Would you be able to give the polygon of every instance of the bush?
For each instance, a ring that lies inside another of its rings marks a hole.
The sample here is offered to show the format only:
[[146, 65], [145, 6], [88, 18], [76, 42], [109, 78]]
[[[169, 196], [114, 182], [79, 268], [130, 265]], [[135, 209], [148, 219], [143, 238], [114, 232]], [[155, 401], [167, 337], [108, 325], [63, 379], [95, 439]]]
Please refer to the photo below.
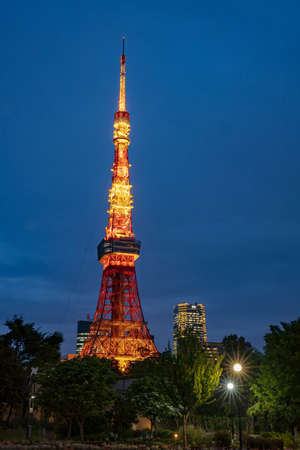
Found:
[[213, 447], [213, 437], [209, 435], [205, 435], [207, 436], [204, 436], [201, 442], [201, 446], [205, 448], [209, 448]]
[[[195, 427], [192, 425], [188, 425], [187, 428], [187, 435], [188, 443], [193, 446], [201, 446], [205, 435], [204, 431], [199, 427]], [[179, 434], [180, 438], [180, 440], [184, 441], [183, 440], [183, 430], [181, 426]]]
[[251, 449], [262, 449], [263, 447], [262, 442], [263, 438], [259, 437], [248, 436], [247, 445], [248, 448]]
[[[276, 448], [283, 448], [293, 449], [297, 448], [297, 444], [292, 434], [291, 433], [286, 431], [287, 432], [282, 433], [278, 432], [265, 432], [260, 435], [266, 438], [277, 441], [277, 444], [281, 442], [281, 446]], [[271, 447], [274, 448], [276, 447]]]
[[227, 430], [220, 430], [215, 432], [213, 439], [215, 443], [216, 447], [223, 447], [227, 448], [231, 446], [231, 433]]
[[159, 439], [166, 440], [174, 439], [174, 431], [166, 429], [160, 429], [156, 431], [155, 430], [154, 437]]
[[293, 449], [297, 448], [297, 443], [294, 438], [292, 434], [288, 432], [287, 432], [279, 434], [281, 439], [282, 439], [284, 447]]
[[[250, 436], [248, 436], [247, 447], [251, 449], [267, 450], [278, 449], [283, 449], [283, 441], [284, 440], [273, 437], [269, 437], [271, 433], [265, 433], [261, 436], [256, 437]], [[271, 435], [274, 436], [274, 434]]]
[[[85, 435], [88, 437], [89, 434], [94, 434], [107, 433], [107, 431], [111, 431], [109, 429], [107, 418], [102, 414], [91, 414], [86, 417], [86, 419], [84, 427]], [[75, 433], [77, 424], [75, 421], [74, 426], [74, 435]], [[78, 429], [78, 433], [79, 435], [79, 431]]]

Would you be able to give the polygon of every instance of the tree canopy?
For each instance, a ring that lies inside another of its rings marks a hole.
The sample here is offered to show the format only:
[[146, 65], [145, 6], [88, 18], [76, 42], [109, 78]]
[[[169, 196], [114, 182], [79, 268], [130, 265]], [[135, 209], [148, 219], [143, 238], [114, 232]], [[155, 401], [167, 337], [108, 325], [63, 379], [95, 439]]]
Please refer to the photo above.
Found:
[[232, 371], [232, 365], [236, 362], [240, 362], [245, 370], [248, 371], [249, 375], [258, 367], [261, 357], [260, 352], [248, 341], [242, 336], [238, 336], [235, 334], [230, 334], [232, 335], [225, 336], [222, 341], [224, 354], [223, 366], [225, 374], [230, 374]]
[[151, 422], [151, 437], [152, 435], [152, 430], [160, 420], [170, 417], [174, 417], [180, 415], [180, 405], [175, 406], [173, 401], [170, 398], [160, 382], [159, 378], [153, 374], [150, 376], [146, 376], [137, 380], [132, 383], [126, 393], [126, 397], [133, 406], [139, 416], [146, 417]]
[[57, 332], [51, 334], [42, 332], [36, 328], [34, 323], [25, 323], [22, 317], [14, 316], [13, 320], [7, 320], [5, 323], [9, 330], [6, 334], [0, 336], [0, 341], [3, 345], [8, 346], [11, 350], [15, 352], [16, 357], [24, 366], [31, 367], [39, 367], [44, 364], [58, 361], [60, 357], [60, 344], [62, 343], [63, 339], [61, 334]]
[[27, 377], [23, 367], [19, 360], [17, 359], [16, 354], [9, 346], [7, 346], [0, 342], [0, 362], [1, 360], [0, 369], [0, 406], [9, 405], [9, 412], [7, 416], [7, 423], [9, 423], [11, 413], [13, 408], [15, 409], [23, 403], [26, 390], [26, 385]]
[[297, 320], [287, 323], [282, 322], [280, 326], [270, 326], [270, 332], [265, 335], [265, 351], [261, 366], [259, 370], [258, 376], [251, 388], [255, 396], [256, 402], [250, 410], [253, 413], [265, 413], [269, 415], [270, 420], [278, 418], [290, 426], [296, 428], [300, 426], [300, 322], [300, 317]]
[[44, 333], [35, 327], [34, 323], [25, 323], [22, 317], [14, 316], [13, 320], [7, 320], [5, 324], [8, 328], [8, 332], [0, 336], [0, 405], [8, 405], [9, 409], [7, 420], [9, 422], [12, 411], [20, 407], [25, 415], [27, 410], [31, 379], [31, 374], [32, 368], [38, 368], [48, 364], [58, 363], [60, 356], [60, 345], [62, 341], [62, 335], [56, 332], [52, 334]]
[[41, 386], [37, 396], [37, 400], [39, 404], [48, 415], [54, 415], [58, 420], [65, 421], [68, 426], [68, 434], [70, 435], [73, 420], [77, 421], [80, 429], [80, 434], [81, 440], [84, 440], [84, 424], [87, 416], [91, 413], [97, 413], [102, 412], [111, 405], [113, 399], [112, 388], [116, 380], [116, 374], [111, 367], [111, 361], [94, 357], [84, 357], [58, 363], [56, 366], [45, 368], [38, 373], [37, 380]]
[[206, 350], [199, 337], [194, 331], [188, 329], [178, 335], [177, 342], [177, 354], [172, 356], [170, 352], [164, 352], [161, 358], [161, 372], [165, 384], [166, 390], [170, 389], [170, 397], [180, 405], [182, 410], [185, 447], [187, 444], [187, 425], [188, 417], [195, 408], [210, 402], [218, 386], [222, 370], [221, 366], [222, 360], [222, 356], [214, 359]]

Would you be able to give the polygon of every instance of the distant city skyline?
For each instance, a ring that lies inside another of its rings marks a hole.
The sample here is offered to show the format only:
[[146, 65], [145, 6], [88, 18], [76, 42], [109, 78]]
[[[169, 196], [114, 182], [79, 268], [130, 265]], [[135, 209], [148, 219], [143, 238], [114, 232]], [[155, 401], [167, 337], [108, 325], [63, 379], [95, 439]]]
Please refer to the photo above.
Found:
[[69, 5], [56, 1], [38, 3], [29, 1], [3, 3], [0, 20], [1, 75], [0, 142], [2, 153], [0, 173], [1, 208], [0, 257], [0, 333], [5, 331], [4, 322], [15, 314], [23, 315], [25, 322], [33, 322], [44, 331], [61, 331], [65, 337], [62, 353], [73, 353], [77, 321], [88, 313], [94, 314], [101, 280], [101, 268], [98, 263], [96, 249], [108, 220], [107, 194], [111, 183], [109, 172], [113, 162], [112, 124], [118, 96], [120, 40], [123, 32], [127, 39], [127, 107], [131, 117], [131, 145], [129, 151], [134, 200], [133, 219], [136, 239], [142, 241], [142, 257], [136, 264], [139, 292], [145, 319], [159, 349], [163, 350], [172, 339], [172, 306], [184, 299], [196, 299], [206, 307], [208, 340], [219, 342], [230, 333], [242, 335], [261, 350], [269, 325], [296, 319], [300, 314], [299, 252], [300, 248], [300, 178], [299, 128], [300, 102], [299, 27], [300, 3], [293, 1], [284, 4], [278, 0], [269, 4], [256, 0], [250, 3], [216, 1], [212, 3], [170, 1], [145, 3], [141, 2], [83, 3], [76, 0]]

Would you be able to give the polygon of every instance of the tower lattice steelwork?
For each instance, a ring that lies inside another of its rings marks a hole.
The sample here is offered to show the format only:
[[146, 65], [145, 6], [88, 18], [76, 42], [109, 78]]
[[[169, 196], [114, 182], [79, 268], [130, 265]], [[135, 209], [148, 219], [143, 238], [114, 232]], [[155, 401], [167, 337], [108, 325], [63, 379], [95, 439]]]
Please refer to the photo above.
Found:
[[129, 174], [128, 152], [130, 128], [130, 116], [126, 109], [125, 70], [124, 37], [123, 39], [123, 51], [121, 59], [119, 110], [115, 113], [113, 139], [115, 150], [113, 168], [112, 186], [109, 192], [108, 200], [110, 204], [108, 224], [105, 237], [98, 246], [98, 259], [103, 265], [103, 271], [101, 287], [96, 311], [89, 334], [80, 356], [93, 355], [117, 360], [120, 371], [126, 371], [130, 362], [144, 359], [148, 357], [158, 356], [158, 352], [146, 324], [141, 307], [137, 284], [135, 268], [135, 260], [140, 256], [140, 242], [135, 239], [132, 227], [132, 212], [133, 204]]

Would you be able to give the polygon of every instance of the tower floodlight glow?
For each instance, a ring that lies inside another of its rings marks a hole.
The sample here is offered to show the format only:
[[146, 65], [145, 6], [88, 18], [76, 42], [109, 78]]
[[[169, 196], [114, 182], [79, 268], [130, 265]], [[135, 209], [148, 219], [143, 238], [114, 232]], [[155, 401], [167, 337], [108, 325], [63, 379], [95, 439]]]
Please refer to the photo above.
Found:
[[128, 148], [130, 144], [130, 116], [126, 108], [125, 69], [125, 45], [123, 36], [122, 45], [119, 103], [114, 118], [113, 142], [115, 147], [112, 182], [112, 186], [109, 192], [108, 201], [110, 203], [108, 223], [105, 236], [98, 246], [98, 260], [103, 266], [102, 282], [96, 312], [90, 328], [90, 333], [79, 356], [95, 356], [116, 360], [120, 371], [125, 372], [131, 362], [159, 355], [146, 324], [141, 307], [137, 284], [135, 268], [135, 261], [139, 257], [141, 243], [135, 239], [132, 226], [132, 217], [133, 199], [129, 175]]
[[226, 386], [227, 388], [227, 390], [232, 391], [234, 388], [234, 384], [232, 382], [228, 382]]

